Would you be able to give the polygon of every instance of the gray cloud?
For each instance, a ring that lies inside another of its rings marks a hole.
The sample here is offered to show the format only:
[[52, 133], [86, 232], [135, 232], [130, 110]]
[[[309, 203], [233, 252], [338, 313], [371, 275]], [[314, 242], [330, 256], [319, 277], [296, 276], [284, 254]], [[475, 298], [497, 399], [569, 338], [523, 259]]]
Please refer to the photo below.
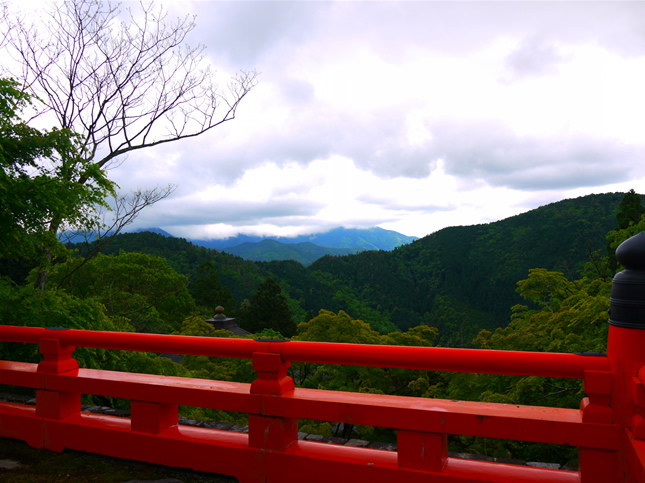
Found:
[[452, 202], [445, 205], [440, 205], [436, 203], [403, 203], [384, 194], [372, 193], [357, 197], [356, 199], [364, 203], [373, 205], [382, 206], [388, 210], [397, 211], [428, 213], [451, 211], [459, 207]]
[[564, 58], [551, 43], [542, 39], [532, 38], [524, 41], [519, 48], [510, 54], [507, 60], [507, 67], [511, 78], [520, 78], [536, 76], [552, 73], [556, 71], [559, 64], [565, 60]]
[[369, 45], [390, 62], [400, 62], [406, 59], [408, 47], [412, 45], [452, 55], [460, 55], [481, 48], [482, 44], [504, 35], [527, 37], [547, 37], [568, 42], [599, 42], [627, 55], [641, 55], [645, 44], [645, 3], [622, 1], [599, 2], [371, 2], [232, 1], [228, 2], [199, 2], [194, 5], [198, 26], [196, 33], [215, 55], [224, 57], [233, 65], [245, 66], [256, 65], [264, 59], [276, 60], [274, 53], [278, 50], [283, 53], [309, 42], [350, 49], [360, 45]]
[[598, 186], [627, 180], [635, 175], [645, 157], [645, 147], [626, 145], [614, 140], [574, 136], [553, 137], [545, 139], [517, 136], [506, 127], [494, 122], [443, 124], [434, 129], [436, 155], [444, 159], [447, 173], [461, 178], [482, 179], [492, 185], [525, 190], [535, 190], [555, 188], [571, 188], [579, 186]]
[[[645, 51], [645, 2], [241, 2], [193, 2], [198, 26], [192, 38], [206, 44], [209, 57], [226, 71], [252, 67], [262, 72], [262, 84], [243, 101], [236, 120], [194, 140], [180, 144], [177, 168], [168, 175], [149, 161], [136, 170], [138, 153], [122, 167], [123, 185], [163, 184], [164, 175], [181, 185], [174, 198], [145, 212], [147, 227], [217, 223], [245, 226], [261, 223], [301, 226], [316, 224], [333, 228], [332, 222], [315, 219], [321, 205], [283, 200], [279, 196], [304, 193], [320, 180], [307, 180], [302, 187], [284, 188], [270, 203], [222, 202], [209, 206], [188, 201], [190, 194], [218, 184], [232, 186], [246, 172], [265, 163], [306, 165], [336, 155], [351, 159], [359, 169], [369, 170], [382, 179], [400, 176], [424, 180], [436, 167], [437, 159], [443, 158], [446, 172], [458, 178], [461, 186], [494, 186], [539, 193], [581, 187], [593, 187], [643, 176], [644, 147], [625, 145], [613, 140], [563, 134], [543, 138], [519, 136], [499, 121], [472, 121], [474, 117], [499, 116], [498, 112], [471, 112], [454, 89], [463, 88], [461, 83], [445, 94], [457, 104], [450, 121], [441, 118], [423, 96], [416, 99], [407, 96], [405, 80], [396, 89], [383, 89], [372, 106], [351, 106], [351, 91], [343, 93], [350, 102], [339, 106], [325, 104], [319, 91], [317, 66], [340, 65], [356, 52], [366, 52], [384, 64], [397, 66], [437, 55], [457, 63], [466, 62], [498, 40], [511, 46], [504, 64], [494, 66], [503, 82], [536, 82], [536, 89], [542, 88], [539, 77], [555, 73], [569, 61], [562, 52], [583, 45], [599, 46], [624, 56], [642, 56]], [[369, 220], [348, 217], [346, 223], [364, 226], [392, 221], [391, 212], [432, 212], [454, 208], [438, 208], [436, 200], [429, 199], [408, 205], [375, 194], [363, 197], [359, 201], [386, 208], [383, 217]], [[407, 114], [426, 109], [433, 140], [411, 145], [406, 140]], [[351, 65], [341, 75], [350, 80], [363, 66]], [[428, 80], [443, 73], [428, 70]], [[168, 149], [157, 151], [160, 158], [168, 154]], [[554, 116], [560, 106], [553, 104]], [[347, 89], [357, 88], [348, 81]]]
[[285, 78], [279, 84], [281, 94], [285, 101], [291, 104], [296, 105], [306, 104], [312, 101], [314, 97], [314, 87], [309, 83], [301, 80]]
[[[199, 35], [216, 57], [224, 57], [239, 67], [256, 66], [262, 73], [263, 83], [275, 87], [280, 95], [281, 107], [287, 111], [287, 124], [276, 126], [271, 112], [262, 113], [262, 127], [251, 132], [243, 143], [228, 141], [229, 130], [243, 130], [244, 104], [240, 110], [238, 120], [213, 132], [209, 142], [191, 143], [181, 161], [200, 175], [190, 190], [207, 181], [231, 183], [250, 168], [266, 162], [307, 164], [316, 159], [324, 159], [333, 154], [349, 157], [361, 168], [371, 170], [381, 176], [426, 177], [433, 168], [439, 153], [436, 145], [407, 146], [404, 142], [406, 113], [413, 105], [400, 103], [394, 107], [356, 112], [350, 108], [336, 109], [316, 101], [311, 82], [289, 75], [290, 63], [325, 50], [340, 54], [367, 46], [388, 62], [397, 63], [407, 60], [411, 47], [457, 56], [480, 49], [487, 41], [506, 35], [513, 35], [523, 40], [509, 57], [507, 65], [512, 78], [540, 75], [554, 70], [562, 60], [554, 46], [555, 41], [584, 42], [590, 39], [620, 49], [625, 46], [633, 47], [645, 14], [645, 4], [620, 2], [620, 8], [601, 2], [354, 2], [288, 2], [200, 2], [195, 4]], [[481, 160], [483, 172], [502, 162], [503, 155], [483, 153], [486, 148], [514, 150], [517, 155], [541, 150], [539, 146], [500, 136], [497, 143], [477, 141], [478, 157], [489, 156], [489, 161]], [[440, 149], [451, 152], [448, 142], [469, 144], [476, 141], [450, 137], [437, 143]], [[467, 126], [462, 126], [469, 136], [482, 137]], [[255, 103], [252, 93], [244, 102]], [[384, 92], [383, 96], [397, 96], [392, 92]], [[469, 154], [468, 159], [472, 165], [474, 156]]]
[[271, 200], [266, 202], [224, 201], [205, 202], [176, 197], [167, 200], [144, 211], [136, 224], [140, 226], [177, 226], [227, 223], [236, 226], [253, 224], [274, 222], [283, 218], [304, 217], [312, 217], [320, 210], [321, 206], [314, 202], [300, 201], [296, 203], [286, 200]]
[[200, 2], [194, 6], [198, 14], [196, 33], [209, 48], [209, 52], [218, 57], [224, 57], [230, 64], [244, 67], [257, 65], [263, 58], [282, 45], [296, 45], [316, 30], [318, 17], [330, 7], [325, 2], [303, 2], [287, 1], [283, 2], [261, 1], [222, 1], [220, 2]]

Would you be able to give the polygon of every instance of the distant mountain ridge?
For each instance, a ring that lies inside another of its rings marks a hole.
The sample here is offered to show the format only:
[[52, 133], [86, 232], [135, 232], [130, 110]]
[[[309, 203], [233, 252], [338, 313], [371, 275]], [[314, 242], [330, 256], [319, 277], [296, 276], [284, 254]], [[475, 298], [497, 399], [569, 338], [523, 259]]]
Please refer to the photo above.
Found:
[[[257, 261], [296, 260], [306, 266], [326, 255], [338, 256], [351, 254], [364, 250], [382, 250], [389, 251], [402, 245], [410, 243], [418, 239], [417, 237], [407, 236], [394, 231], [384, 229], [377, 227], [365, 229], [351, 229], [340, 227], [327, 232], [291, 237], [270, 237], [252, 236], [241, 234], [225, 239], [187, 239], [193, 244], [222, 251], [236, 255], [248, 260]], [[161, 228], [136, 229], [134, 232], [152, 232], [168, 237], [174, 236]]]
[[[256, 243], [266, 240], [274, 240], [282, 244], [312, 243], [321, 247], [334, 248], [344, 248], [368, 250], [391, 250], [401, 245], [413, 242], [417, 237], [403, 235], [397, 232], [377, 227], [362, 229], [354, 229], [339, 227], [329, 231], [293, 237], [261, 236], [251, 236], [242, 234], [224, 239], [189, 239], [192, 243], [209, 248], [222, 249], [233, 247], [246, 243]], [[153, 229], [143, 231], [153, 231]]]
[[292, 244], [284, 244], [272, 239], [265, 239], [256, 243], [244, 243], [236, 246], [223, 249], [222, 251], [238, 256], [246, 260], [261, 261], [295, 260], [307, 267], [316, 260], [326, 255], [339, 256], [348, 255], [361, 250], [357, 248], [328, 248], [307, 242]]

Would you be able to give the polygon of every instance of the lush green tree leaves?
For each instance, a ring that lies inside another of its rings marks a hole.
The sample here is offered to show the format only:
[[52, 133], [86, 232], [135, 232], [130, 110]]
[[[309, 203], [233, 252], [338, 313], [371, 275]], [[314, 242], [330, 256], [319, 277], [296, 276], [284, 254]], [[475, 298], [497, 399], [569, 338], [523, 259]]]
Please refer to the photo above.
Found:
[[[84, 161], [76, 136], [68, 129], [41, 131], [29, 126], [21, 117], [22, 111], [32, 105], [30, 96], [19, 90], [17, 82], [9, 79], [0, 79], [0, 251], [0, 258], [35, 258], [44, 245], [49, 251], [59, 247], [55, 232], [50, 230], [51, 220], [66, 219], [69, 224], [90, 229], [97, 223], [93, 215], [93, 206], [104, 203], [104, 197], [113, 191], [114, 184], [106, 178], [104, 171]], [[88, 181], [85, 185], [72, 188], [68, 177], [83, 175]]]
[[101, 254], [86, 263], [76, 259], [52, 267], [49, 278], [52, 284], [62, 284], [71, 293], [81, 298], [95, 298], [105, 305], [107, 312], [110, 316], [125, 318], [137, 331], [168, 332], [174, 330], [194, 308], [194, 302], [187, 288], [187, 277], [179, 274], [171, 268], [163, 258], [139, 253], [128, 253], [122, 252], [117, 256], [106, 256]]
[[209, 260], [204, 262], [200, 265], [198, 273], [190, 282], [189, 289], [197, 304], [204, 307], [208, 313], [214, 313], [216, 307], [220, 306], [224, 307], [229, 316], [234, 317], [237, 305], [231, 291], [221, 283], [218, 272], [213, 261]]
[[[373, 367], [348, 366], [332, 364], [292, 363], [292, 376], [297, 385], [310, 388], [378, 394], [392, 394], [421, 396], [430, 385], [438, 382], [436, 374], [422, 371]], [[337, 314], [322, 309], [318, 316], [298, 325], [298, 333], [292, 340], [369, 344], [416, 346], [432, 346], [438, 334], [437, 329], [425, 326], [416, 327], [404, 333], [399, 332], [383, 335], [372, 329], [370, 325], [361, 320], [352, 319], [347, 313], [341, 311]], [[375, 428], [369, 427], [361, 427], [355, 428], [351, 425], [335, 425], [335, 434], [349, 437], [374, 438]], [[304, 421], [303, 425], [307, 430], [330, 431], [326, 423]], [[393, 438], [393, 434], [386, 432], [377, 432], [379, 438]]]
[[639, 224], [641, 218], [645, 213], [645, 208], [642, 204], [642, 197], [632, 189], [625, 194], [620, 204], [616, 218], [618, 226], [616, 230], [609, 233], [607, 237], [607, 264], [610, 272], [614, 272], [618, 267], [618, 262], [615, 253], [618, 245], [615, 232], [632, 228], [630, 232], [634, 234], [643, 230], [637, 230], [633, 227]]
[[619, 211], [616, 216], [618, 223], [618, 229], [620, 230], [628, 228], [631, 224], [635, 224], [639, 222], [643, 214], [645, 214], [645, 208], [642, 203], [641, 195], [637, 194], [632, 188], [623, 198], [620, 204]]
[[[3, 325], [10, 325], [32, 327], [55, 327], [72, 329], [123, 332], [133, 331], [132, 327], [124, 317], [109, 317], [104, 306], [94, 296], [81, 299], [60, 290], [39, 291], [30, 285], [19, 287], [0, 277], [0, 319]], [[169, 360], [152, 354], [128, 351], [118, 351], [78, 347], [74, 354], [81, 367], [89, 368], [170, 375], [188, 375], [185, 369]], [[2, 343], [0, 347], [0, 359], [30, 362], [39, 362], [41, 358], [36, 344]]]

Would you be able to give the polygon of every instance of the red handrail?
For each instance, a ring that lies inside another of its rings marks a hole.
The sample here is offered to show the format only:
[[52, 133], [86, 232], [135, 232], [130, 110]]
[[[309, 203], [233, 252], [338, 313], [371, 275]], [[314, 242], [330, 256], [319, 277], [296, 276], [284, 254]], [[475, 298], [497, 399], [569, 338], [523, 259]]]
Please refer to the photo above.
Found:
[[3, 326], [0, 333], [4, 341], [35, 343], [44, 338], [55, 338], [65, 345], [107, 349], [199, 355], [216, 357], [251, 358], [254, 352], [278, 353], [286, 361], [425, 370], [498, 374], [583, 379], [585, 371], [609, 371], [609, 360], [605, 357], [597, 357], [574, 354], [424, 347], [394, 346], [294, 341], [274, 342], [243, 339], [211, 338], [154, 334], [86, 331]]
[[[328, 481], [336, 470], [345, 472], [352, 479], [423, 481], [433, 475], [444, 481], [610, 481], [619, 471], [617, 461], [624, 445], [609, 403], [613, 383], [611, 357], [564, 354], [420, 347], [383, 346], [293, 341], [284, 342], [0, 326], [0, 341], [39, 343], [45, 360], [40, 365], [0, 361], [0, 382], [37, 388], [36, 409], [8, 403], [0, 404], [0, 436], [23, 439], [34, 446], [60, 450], [65, 447], [234, 475], [242, 481], [299, 481], [306, 467], [310, 481]], [[451, 401], [301, 389], [295, 387], [286, 372], [292, 361], [415, 369], [574, 378], [583, 378], [588, 396], [579, 410]], [[251, 359], [259, 379], [249, 384], [79, 369], [71, 355], [77, 346], [108, 349], [245, 358]], [[509, 466], [480, 462], [460, 462], [447, 457], [447, 433], [580, 446], [580, 470], [576, 472]], [[315, 419], [396, 428], [399, 450], [393, 454], [362, 448], [330, 447], [297, 439], [297, 419]], [[177, 426], [177, 405], [187, 405], [249, 413], [249, 435]], [[80, 412], [80, 396], [84, 393], [131, 399], [131, 420], [124, 420]], [[637, 454], [638, 444], [631, 444], [631, 454]]]

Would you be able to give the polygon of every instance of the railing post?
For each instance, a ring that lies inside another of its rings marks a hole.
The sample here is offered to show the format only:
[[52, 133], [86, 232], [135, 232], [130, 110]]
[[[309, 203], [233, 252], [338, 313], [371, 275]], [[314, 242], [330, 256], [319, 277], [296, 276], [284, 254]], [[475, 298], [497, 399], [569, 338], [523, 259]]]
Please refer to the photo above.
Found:
[[178, 404], [167, 404], [134, 400], [131, 400], [131, 431], [153, 434], [160, 434], [166, 430], [177, 426], [178, 422]]
[[[290, 418], [270, 417], [262, 415], [249, 414], [249, 443], [251, 447], [274, 450], [283, 450], [298, 439], [298, 419]], [[253, 353], [252, 362], [253, 368], [259, 376], [251, 385], [251, 393], [263, 395], [263, 398], [270, 397], [279, 397], [294, 390], [294, 381], [286, 374], [291, 363], [283, 360], [279, 353]]]
[[[81, 409], [81, 397], [80, 393], [53, 391], [46, 388], [46, 375], [45, 378], [45, 388], [36, 390], [36, 414], [41, 417], [49, 419], [59, 420], [73, 414], [79, 413]], [[60, 374], [77, 375], [79, 366], [77, 361], [72, 357], [75, 347], [62, 345], [58, 339], [41, 339], [39, 349], [44, 358], [37, 368], [37, 373], [48, 374]]]
[[[613, 384], [611, 372], [585, 370], [583, 379], [584, 389], [588, 397], [583, 399], [581, 403], [582, 422], [589, 423], [614, 424], [614, 414], [610, 405]], [[616, 480], [619, 470], [618, 454], [614, 451], [587, 448], [581, 447], [579, 451], [579, 470], [582, 483], [602, 483]]]
[[634, 455], [633, 444], [635, 440], [645, 440], [645, 426], [643, 422], [645, 395], [639, 373], [645, 362], [645, 232], [641, 232], [622, 243], [616, 251], [616, 257], [625, 270], [615, 275], [611, 291], [608, 348], [607, 352], [612, 370], [614, 385], [611, 398], [611, 405], [614, 412], [615, 422], [621, 430], [619, 455], [616, 472], [611, 481], [635, 481], [635, 475], [643, 472], [642, 464]]
[[448, 452], [447, 433], [428, 433], [412, 431], [397, 430], [397, 443], [398, 461], [399, 467], [432, 471], [439, 472], [443, 470], [447, 462]]
[[[47, 388], [48, 374], [62, 374], [76, 376], [79, 369], [78, 362], [72, 357], [75, 347], [62, 345], [58, 339], [41, 339], [39, 343], [39, 350], [45, 359], [38, 364], [37, 372], [43, 375], [43, 389], [36, 389], [36, 415], [46, 420], [61, 420], [69, 416], [81, 413], [81, 394], [76, 392], [53, 391]], [[48, 423], [44, 422], [41, 431], [42, 448], [60, 452], [64, 449], [65, 443], [48, 429]]]

